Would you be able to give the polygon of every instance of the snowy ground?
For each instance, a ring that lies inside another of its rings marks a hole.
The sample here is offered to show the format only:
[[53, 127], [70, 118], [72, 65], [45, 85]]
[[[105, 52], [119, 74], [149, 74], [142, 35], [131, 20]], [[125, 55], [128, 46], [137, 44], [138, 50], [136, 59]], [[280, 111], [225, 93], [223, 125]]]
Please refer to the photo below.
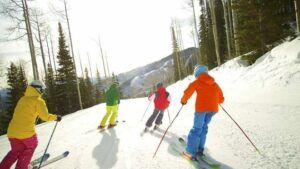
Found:
[[[300, 168], [300, 100], [300, 38], [284, 43], [265, 55], [253, 66], [245, 67], [239, 59], [235, 59], [210, 72], [223, 89], [226, 100], [223, 106], [241, 126], [260, 150], [264, 156], [258, 154], [235, 125], [222, 110], [214, 117], [210, 125], [206, 148], [206, 154], [221, 163], [224, 169], [234, 168], [239, 169], [275, 169], [284, 168], [295, 169]], [[46, 167], [48, 169], [179, 169], [188, 169], [193, 168], [187, 161], [177, 156], [170, 148], [170, 143], [177, 137], [187, 135], [192, 125], [194, 106], [194, 99], [190, 100], [188, 104], [184, 106], [178, 118], [170, 129], [155, 158], [152, 157], [162, 135], [162, 132], [147, 133], [141, 138], [140, 134], [144, 127], [145, 122], [152, 112], [153, 106], [152, 103], [142, 122], [141, 119], [149, 102], [144, 98], [138, 99], [122, 100], [119, 109], [118, 121], [123, 121], [116, 128], [100, 133], [96, 128], [105, 112], [105, 105], [101, 104], [64, 117], [62, 122], [58, 126], [49, 150], [50, 155], [59, 154], [66, 150], [70, 151], [69, 157]], [[167, 88], [174, 99], [169, 108], [171, 119], [175, 116], [181, 105], [179, 101], [184, 89], [194, 79], [191, 76]], [[51, 122], [38, 126], [39, 145], [34, 155], [35, 158], [40, 156], [43, 152], [55, 123]], [[6, 136], [0, 136], [0, 158], [1, 160], [10, 149]], [[165, 129], [169, 123], [168, 115], [165, 113], [164, 122], [161, 128]]]

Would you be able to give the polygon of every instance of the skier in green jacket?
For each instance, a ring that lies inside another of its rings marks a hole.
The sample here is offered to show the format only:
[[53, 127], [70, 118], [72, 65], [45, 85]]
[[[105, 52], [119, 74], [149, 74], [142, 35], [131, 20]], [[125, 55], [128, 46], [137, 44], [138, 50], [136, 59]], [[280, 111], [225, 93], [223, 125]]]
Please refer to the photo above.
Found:
[[118, 113], [118, 105], [120, 102], [119, 96], [118, 83], [116, 82], [114, 82], [106, 92], [105, 94], [106, 106], [106, 111], [107, 111], [104, 117], [103, 117], [99, 127], [97, 127], [101, 129], [105, 128], [107, 119], [110, 117], [110, 119], [109, 123], [108, 128], [112, 128], [112, 127], [116, 126], [116, 120]]

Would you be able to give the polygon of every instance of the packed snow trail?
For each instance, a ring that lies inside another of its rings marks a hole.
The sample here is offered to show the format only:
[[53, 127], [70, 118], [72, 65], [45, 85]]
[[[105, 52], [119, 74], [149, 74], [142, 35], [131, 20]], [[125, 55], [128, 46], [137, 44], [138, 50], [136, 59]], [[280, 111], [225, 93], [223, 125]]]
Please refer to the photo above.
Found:
[[[220, 85], [223, 90], [225, 98], [224, 107], [242, 127], [265, 157], [259, 155], [228, 116], [220, 109], [219, 113], [215, 115], [210, 124], [207, 140], [205, 153], [212, 157], [226, 169], [234, 168], [239, 169], [277, 169], [284, 168], [295, 169], [300, 168], [300, 136], [299, 131], [300, 109], [300, 54], [300, 38], [280, 45], [262, 57], [252, 66], [245, 66], [238, 57], [209, 72]], [[60, 154], [67, 150], [71, 152], [68, 157], [45, 167], [45, 169], [137, 169], [193, 169], [189, 162], [175, 155], [170, 146], [172, 140], [187, 135], [192, 125], [194, 113], [194, 101], [193, 97], [184, 107], [178, 117], [169, 130], [155, 158], [151, 158], [163, 134], [154, 130], [153, 134], [145, 134], [141, 138], [140, 133], [145, 127], [145, 121], [151, 114], [153, 110], [153, 102], [149, 107], [143, 122], [140, 121], [149, 102], [146, 97], [137, 99], [121, 100], [118, 117], [119, 121], [127, 121], [114, 128], [101, 132], [96, 129], [105, 113], [105, 105], [102, 104], [65, 116], [58, 126], [48, 151], [51, 155]], [[171, 119], [175, 116], [181, 106], [180, 99], [184, 90], [194, 77], [190, 76], [166, 88], [173, 98], [169, 108]], [[43, 154], [55, 122], [50, 122], [37, 126], [37, 132], [39, 139], [39, 144], [33, 158], [34, 160]], [[0, 136], [0, 159], [2, 159], [11, 148], [6, 136]], [[165, 114], [161, 128], [166, 129], [169, 124], [167, 114]]]

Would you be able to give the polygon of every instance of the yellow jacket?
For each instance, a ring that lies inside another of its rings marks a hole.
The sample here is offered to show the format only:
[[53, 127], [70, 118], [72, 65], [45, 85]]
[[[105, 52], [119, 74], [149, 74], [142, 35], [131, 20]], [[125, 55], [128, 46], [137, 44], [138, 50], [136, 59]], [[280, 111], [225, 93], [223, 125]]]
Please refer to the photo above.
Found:
[[18, 102], [16, 107], [14, 111], [13, 117], [9, 124], [7, 135], [10, 139], [11, 138], [23, 139], [32, 137], [35, 133], [35, 122], [37, 117], [41, 118], [44, 121], [52, 121], [57, 119], [57, 115], [49, 114], [48, 111], [47, 107], [44, 100], [41, 98], [41, 94], [34, 88], [30, 86], [28, 86], [25, 93], [25, 96], [21, 97], [21, 98]]

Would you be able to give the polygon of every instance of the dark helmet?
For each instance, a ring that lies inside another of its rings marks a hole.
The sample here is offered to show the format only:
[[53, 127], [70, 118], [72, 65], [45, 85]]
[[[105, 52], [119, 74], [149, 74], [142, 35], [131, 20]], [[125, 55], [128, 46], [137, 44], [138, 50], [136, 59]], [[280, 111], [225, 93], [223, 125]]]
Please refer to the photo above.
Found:
[[163, 85], [163, 83], [162, 82], [158, 82], [156, 85], [156, 88], [162, 87]]

